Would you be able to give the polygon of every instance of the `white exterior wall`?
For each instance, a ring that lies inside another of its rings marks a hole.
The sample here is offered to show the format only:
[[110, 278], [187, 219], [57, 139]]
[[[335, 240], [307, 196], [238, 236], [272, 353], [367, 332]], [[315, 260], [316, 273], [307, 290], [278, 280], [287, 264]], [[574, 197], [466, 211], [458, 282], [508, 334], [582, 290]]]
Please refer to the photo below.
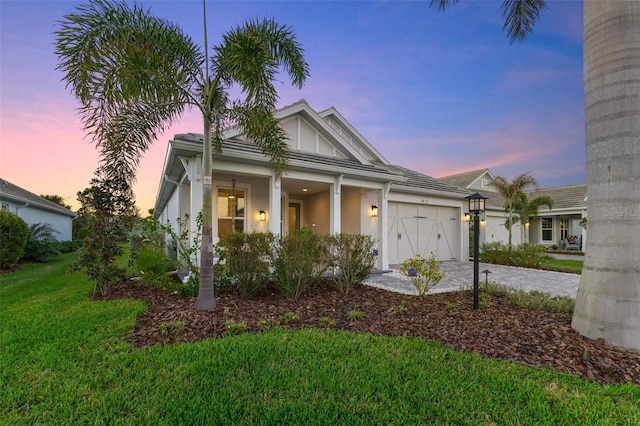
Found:
[[51, 225], [53, 229], [57, 231], [53, 236], [59, 241], [68, 241], [72, 240], [72, 219], [71, 217], [33, 207], [28, 205], [14, 203], [10, 201], [3, 200], [2, 203], [8, 206], [8, 211], [17, 215], [25, 221], [29, 226], [38, 223], [43, 224], [47, 223]]

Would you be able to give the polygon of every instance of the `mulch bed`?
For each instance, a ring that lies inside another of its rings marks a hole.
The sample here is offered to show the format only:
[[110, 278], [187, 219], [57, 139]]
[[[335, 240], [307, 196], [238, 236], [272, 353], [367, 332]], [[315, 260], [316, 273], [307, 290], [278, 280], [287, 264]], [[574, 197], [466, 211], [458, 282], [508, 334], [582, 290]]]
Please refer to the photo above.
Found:
[[[225, 333], [225, 321], [246, 322], [248, 332], [260, 332], [266, 320], [287, 329], [322, 328], [320, 318], [327, 317], [335, 322], [333, 328], [377, 335], [413, 337], [436, 341], [460, 351], [473, 351], [485, 356], [542, 368], [551, 368], [603, 384], [614, 383], [631, 383], [640, 386], [640, 354], [616, 349], [606, 345], [601, 339], [594, 341], [580, 335], [571, 328], [571, 315], [524, 309], [513, 305], [504, 297], [490, 297], [477, 311], [473, 310], [471, 293], [467, 291], [433, 294], [423, 298], [395, 293], [366, 286], [359, 287], [355, 292], [345, 295], [326, 285], [309, 290], [298, 300], [288, 300], [274, 291], [256, 298], [243, 299], [232, 289], [216, 297], [216, 309], [210, 312], [195, 310], [195, 298], [181, 298], [176, 294], [138, 283], [126, 281], [112, 286], [107, 296], [96, 296], [97, 300], [132, 298], [144, 300], [150, 309], [140, 317], [129, 339], [137, 348], [157, 344], [170, 344], [175, 341], [192, 342], [210, 338], [221, 338]], [[173, 322], [184, 322], [184, 331], [175, 339], [160, 325]], [[300, 319], [292, 324], [280, 325], [280, 316], [290, 312], [296, 313]], [[349, 320], [347, 313], [354, 309], [365, 314], [360, 320]]]

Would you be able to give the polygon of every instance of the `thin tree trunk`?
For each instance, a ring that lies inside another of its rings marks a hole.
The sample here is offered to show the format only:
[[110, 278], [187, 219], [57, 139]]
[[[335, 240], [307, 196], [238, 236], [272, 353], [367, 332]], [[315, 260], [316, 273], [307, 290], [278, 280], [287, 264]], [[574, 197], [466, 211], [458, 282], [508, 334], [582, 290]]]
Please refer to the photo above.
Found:
[[640, 83], [640, 1], [596, 1], [586, 0], [584, 4], [584, 77], [589, 231], [589, 241], [573, 316], [572, 327], [591, 339], [602, 338], [611, 345], [640, 351]]
[[208, 117], [204, 117], [203, 163], [202, 178], [203, 201], [202, 216], [202, 234], [200, 264], [199, 289], [198, 296], [196, 302], [196, 309], [201, 310], [213, 310], [215, 307], [213, 268], [212, 218], [212, 167], [211, 138], [211, 126]]

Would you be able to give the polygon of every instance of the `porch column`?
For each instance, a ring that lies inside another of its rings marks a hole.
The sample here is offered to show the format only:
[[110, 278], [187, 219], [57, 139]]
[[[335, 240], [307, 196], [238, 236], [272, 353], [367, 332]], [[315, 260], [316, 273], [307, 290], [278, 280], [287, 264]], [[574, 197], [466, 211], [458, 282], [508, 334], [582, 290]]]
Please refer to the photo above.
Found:
[[276, 235], [281, 235], [281, 198], [282, 194], [281, 191], [281, 178], [274, 175], [270, 176], [269, 193], [269, 210], [268, 214], [269, 226], [269, 231]]
[[388, 194], [391, 186], [391, 182], [386, 182], [384, 185], [382, 190], [378, 191], [378, 232], [379, 240], [378, 267], [382, 270], [388, 270], [389, 268], [388, 227], [389, 226], [388, 219]]
[[[198, 231], [197, 224], [197, 216], [202, 211], [203, 205], [202, 162], [202, 157], [198, 155], [195, 157], [181, 157], [180, 159], [187, 173], [190, 183], [190, 195], [189, 218], [189, 229], [190, 233], [189, 242], [193, 241], [195, 235]], [[193, 261], [199, 266], [200, 251], [197, 251], [193, 256]], [[180, 231], [181, 230], [177, 230], [179, 235]]]
[[330, 235], [341, 233], [341, 184], [343, 179], [343, 175], [338, 175], [335, 180], [335, 182], [331, 184], [330, 193]]

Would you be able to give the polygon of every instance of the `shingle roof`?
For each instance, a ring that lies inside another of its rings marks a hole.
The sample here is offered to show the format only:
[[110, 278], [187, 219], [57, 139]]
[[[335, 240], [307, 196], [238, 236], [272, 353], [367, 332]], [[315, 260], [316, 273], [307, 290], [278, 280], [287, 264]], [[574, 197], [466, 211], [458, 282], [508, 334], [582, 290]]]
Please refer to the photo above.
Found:
[[387, 167], [400, 173], [407, 177], [407, 181], [399, 184], [398, 185], [416, 188], [420, 188], [432, 191], [442, 191], [462, 195], [460, 196], [465, 196], [470, 193], [468, 190], [432, 177], [400, 166], [393, 165]]
[[554, 201], [553, 209], [578, 208], [586, 208], [587, 184], [575, 184], [575, 185], [551, 187], [552, 188], [541, 188], [534, 190], [526, 191], [529, 198], [533, 198], [542, 195], [550, 196]]
[[461, 187], [465, 188], [472, 184], [478, 178], [489, 170], [485, 168], [457, 174], [441, 177], [437, 178], [440, 180]]
[[77, 215], [70, 210], [42, 197], [28, 191], [1, 178], [0, 179], [0, 197], [9, 200], [17, 202], [29, 203], [31, 206], [54, 212], [71, 217], [75, 217]]

